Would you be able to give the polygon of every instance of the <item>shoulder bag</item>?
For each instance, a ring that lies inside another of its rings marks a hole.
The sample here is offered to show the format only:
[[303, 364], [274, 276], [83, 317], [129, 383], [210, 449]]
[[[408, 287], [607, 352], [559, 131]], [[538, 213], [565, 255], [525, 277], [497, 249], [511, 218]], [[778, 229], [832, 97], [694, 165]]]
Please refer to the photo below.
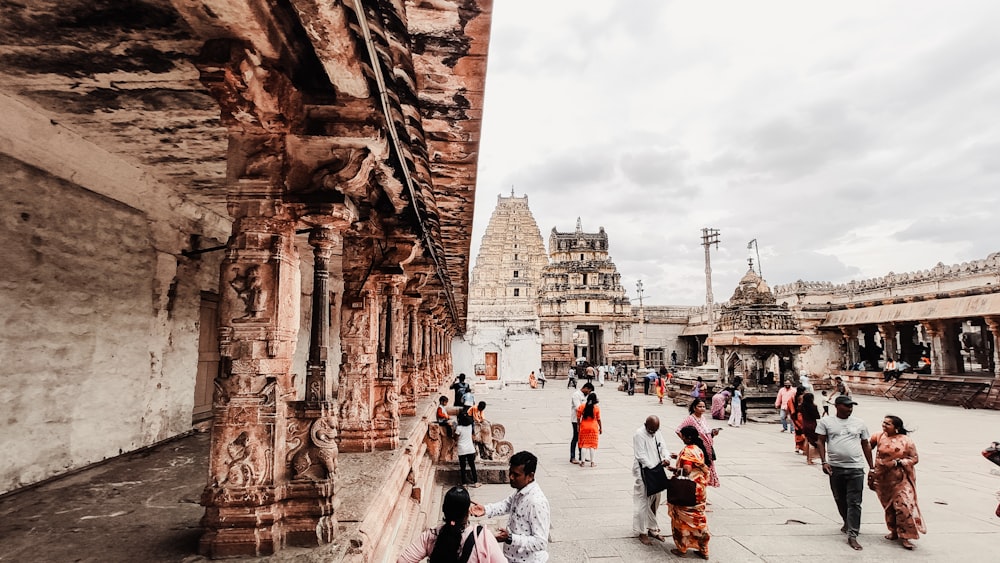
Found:
[[647, 468], [640, 465], [641, 477], [648, 497], [659, 493], [666, 489], [670, 478], [667, 475], [660, 456], [660, 444], [657, 440], [656, 447], [658, 458], [658, 463], [652, 468]]
[[482, 531], [483, 527], [480, 525], [471, 533], [470, 533], [463, 545], [463, 547], [459, 561], [461, 563], [468, 563], [475, 545], [476, 538]]

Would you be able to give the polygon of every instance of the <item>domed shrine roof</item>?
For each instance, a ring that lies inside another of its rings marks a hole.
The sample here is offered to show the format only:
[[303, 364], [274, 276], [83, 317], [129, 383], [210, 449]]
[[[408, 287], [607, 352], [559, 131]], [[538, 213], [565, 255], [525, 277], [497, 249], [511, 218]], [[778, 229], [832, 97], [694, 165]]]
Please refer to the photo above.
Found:
[[751, 268], [743, 277], [740, 281], [729, 302], [730, 306], [764, 304], [776, 304], [776, 298], [764, 280]]

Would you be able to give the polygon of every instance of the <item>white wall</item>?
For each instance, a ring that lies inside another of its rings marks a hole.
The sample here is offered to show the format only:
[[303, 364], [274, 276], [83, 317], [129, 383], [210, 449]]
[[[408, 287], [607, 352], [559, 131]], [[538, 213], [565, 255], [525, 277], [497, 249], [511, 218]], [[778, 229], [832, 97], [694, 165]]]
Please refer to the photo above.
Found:
[[160, 441], [190, 429], [197, 364], [200, 291], [217, 291], [220, 253], [189, 260], [156, 250], [153, 242], [159, 227], [139, 211], [61, 180], [8, 157], [0, 155], [0, 186], [3, 194], [0, 218], [0, 250], [4, 262], [0, 274], [0, 427], [0, 493]]
[[485, 363], [485, 353], [495, 351], [498, 355], [498, 381], [489, 383], [490, 385], [527, 384], [530, 372], [539, 370], [541, 363], [541, 339], [539, 334], [533, 331], [527, 331], [510, 335], [504, 327], [492, 327], [480, 325], [475, 331], [470, 331], [464, 339], [458, 340], [453, 345], [453, 361], [457, 371], [472, 375], [476, 364]]

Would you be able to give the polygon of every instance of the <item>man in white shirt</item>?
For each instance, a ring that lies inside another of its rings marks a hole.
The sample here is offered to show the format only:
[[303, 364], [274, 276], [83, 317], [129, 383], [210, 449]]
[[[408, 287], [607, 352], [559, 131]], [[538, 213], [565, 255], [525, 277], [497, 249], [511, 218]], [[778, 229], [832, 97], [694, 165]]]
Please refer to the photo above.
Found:
[[641, 472], [641, 467], [652, 468], [659, 464], [669, 468], [671, 454], [665, 449], [663, 438], [659, 430], [660, 422], [657, 416], [651, 415], [646, 420], [644, 424], [635, 431], [633, 439], [634, 454], [633, 475], [635, 479], [634, 494], [633, 529], [643, 544], [652, 545], [651, 538], [662, 542], [665, 538], [660, 532], [656, 514], [661, 498], [661, 493], [647, 495]]
[[579, 424], [578, 407], [583, 404], [586, 400], [587, 395], [594, 391], [594, 387], [591, 382], [587, 382], [579, 390], [575, 390], [571, 395], [571, 413], [572, 437], [570, 446], [571, 458], [570, 462], [576, 464], [578, 456], [582, 465], [582, 454], [577, 447], [579, 435]]
[[543, 563], [548, 561], [547, 546], [550, 524], [550, 508], [547, 499], [534, 479], [537, 466], [537, 458], [528, 451], [520, 451], [510, 458], [509, 478], [511, 486], [517, 490], [504, 500], [499, 502], [484, 505], [473, 503], [470, 508], [470, 515], [492, 517], [509, 514], [507, 529], [499, 528], [496, 535], [497, 541], [503, 544], [503, 551], [507, 560], [512, 563]]
[[833, 495], [843, 522], [841, 531], [848, 534], [847, 543], [855, 550], [863, 550], [857, 539], [861, 521], [861, 505], [865, 482], [865, 467], [873, 470], [873, 460], [868, 429], [862, 420], [852, 416], [855, 403], [849, 396], [841, 395], [835, 399], [836, 417], [823, 417], [817, 422], [816, 431], [818, 438], [817, 446], [821, 458], [823, 471], [828, 474]]

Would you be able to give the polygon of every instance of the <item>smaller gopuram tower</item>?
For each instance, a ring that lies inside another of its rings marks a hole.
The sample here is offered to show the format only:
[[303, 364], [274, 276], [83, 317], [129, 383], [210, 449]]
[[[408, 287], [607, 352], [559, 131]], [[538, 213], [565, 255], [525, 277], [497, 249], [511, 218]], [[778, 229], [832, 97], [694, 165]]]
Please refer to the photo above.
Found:
[[542, 270], [549, 263], [540, 231], [528, 205], [528, 196], [518, 197], [512, 192], [508, 198], [500, 195], [482, 240], [470, 280], [467, 331], [465, 336], [475, 373], [488, 381], [527, 382], [529, 373], [540, 368], [539, 323], [536, 306]]
[[550, 263], [542, 272], [542, 288], [539, 295], [539, 315], [542, 334], [542, 363], [547, 373], [566, 374], [570, 365], [582, 358], [594, 365], [636, 361], [631, 334], [633, 319], [632, 307], [621, 284], [620, 275], [608, 252], [608, 236], [602, 226], [597, 233], [583, 232], [581, 221], [578, 217], [575, 232], [562, 233], [553, 228], [549, 240]]

